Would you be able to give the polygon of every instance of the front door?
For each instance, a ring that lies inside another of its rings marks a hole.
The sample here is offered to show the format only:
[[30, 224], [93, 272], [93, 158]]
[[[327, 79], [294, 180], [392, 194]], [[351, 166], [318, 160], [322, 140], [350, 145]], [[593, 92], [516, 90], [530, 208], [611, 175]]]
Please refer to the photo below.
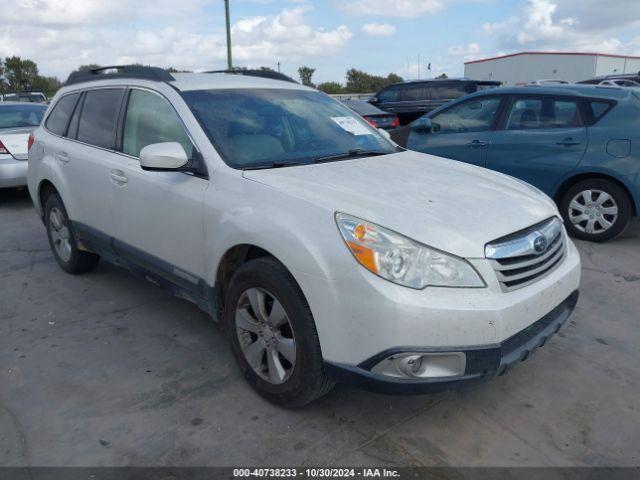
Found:
[[411, 129], [407, 142], [407, 148], [441, 157], [453, 159], [480, 166], [485, 166], [488, 148], [492, 140], [494, 132], [493, 128], [502, 99], [498, 96], [491, 96], [487, 97], [477, 97], [455, 105], [431, 117], [431, 130]]
[[121, 154], [117, 166], [114, 170], [114, 215], [116, 226], [116, 249], [122, 257], [161, 277], [168, 278], [186, 290], [197, 290], [199, 280], [205, 276], [204, 265], [203, 220], [203, 196], [209, 184], [208, 180], [183, 172], [163, 172], [142, 170], [138, 158], [143, 147], [156, 143], [177, 142], [181, 144], [190, 159], [199, 154], [177, 114], [168, 101], [158, 93], [141, 89], [131, 89], [123, 122]]
[[557, 182], [578, 166], [585, 152], [588, 140], [586, 129], [582, 124], [577, 98], [547, 95], [520, 95], [513, 98], [508, 112], [505, 116], [504, 123], [494, 134], [487, 158], [487, 167], [521, 179], [539, 188], [549, 195], [553, 194]]

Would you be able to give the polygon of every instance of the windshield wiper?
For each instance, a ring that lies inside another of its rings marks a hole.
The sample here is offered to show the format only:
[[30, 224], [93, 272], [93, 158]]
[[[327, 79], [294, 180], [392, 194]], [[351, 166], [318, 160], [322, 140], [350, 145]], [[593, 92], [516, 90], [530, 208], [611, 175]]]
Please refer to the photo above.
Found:
[[321, 163], [341, 160], [344, 159], [361, 157], [366, 156], [376, 156], [385, 155], [390, 152], [386, 152], [374, 150], [354, 149], [345, 152], [316, 158], [313, 163]]
[[247, 165], [249, 166], [242, 167], [242, 170], [257, 170], [262, 169], [281, 168], [293, 166], [308, 165], [308, 163], [295, 161], [290, 162], [272, 162], [261, 164]]

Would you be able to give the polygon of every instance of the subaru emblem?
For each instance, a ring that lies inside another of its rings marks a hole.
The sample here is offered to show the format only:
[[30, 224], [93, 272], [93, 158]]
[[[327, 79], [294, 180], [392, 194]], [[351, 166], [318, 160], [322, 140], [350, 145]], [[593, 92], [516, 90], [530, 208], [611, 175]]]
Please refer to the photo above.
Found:
[[540, 236], [536, 237], [533, 243], [533, 247], [535, 251], [535, 252], [539, 254], [544, 252], [547, 248], [548, 245], [546, 237], [543, 235], [538, 235]]

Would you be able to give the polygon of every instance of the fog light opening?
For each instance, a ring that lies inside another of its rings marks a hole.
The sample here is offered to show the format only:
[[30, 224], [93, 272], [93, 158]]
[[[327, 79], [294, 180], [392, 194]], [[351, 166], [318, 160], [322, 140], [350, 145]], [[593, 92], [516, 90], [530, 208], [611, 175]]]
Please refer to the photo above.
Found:
[[464, 375], [466, 364], [466, 355], [462, 352], [425, 353], [421, 352], [405, 352], [407, 353], [394, 354], [381, 361], [372, 370], [373, 373], [381, 374], [387, 376], [406, 379], [430, 379], [437, 378], [458, 377]]

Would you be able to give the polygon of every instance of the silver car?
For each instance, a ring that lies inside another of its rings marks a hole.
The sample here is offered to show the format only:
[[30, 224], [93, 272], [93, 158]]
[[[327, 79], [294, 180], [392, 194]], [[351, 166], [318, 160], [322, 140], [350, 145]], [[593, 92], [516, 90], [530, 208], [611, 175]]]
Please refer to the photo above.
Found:
[[47, 105], [23, 102], [1, 102], [0, 107], [0, 188], [4, 188], [26, 186], [28, 145], [29, 135], [40, 123], [47, 108]]

